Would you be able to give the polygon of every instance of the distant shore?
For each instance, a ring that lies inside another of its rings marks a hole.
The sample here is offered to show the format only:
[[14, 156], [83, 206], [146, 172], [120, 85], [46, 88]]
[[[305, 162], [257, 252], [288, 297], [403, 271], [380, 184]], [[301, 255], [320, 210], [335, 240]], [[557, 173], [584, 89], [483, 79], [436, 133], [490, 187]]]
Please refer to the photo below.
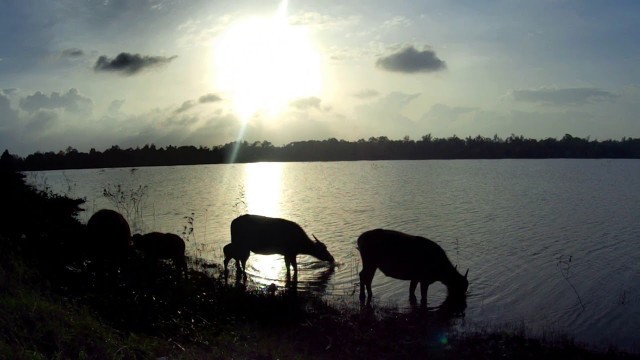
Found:
[[103, 151], [91, 149], [88, 153], [69, 147], [63, 151], [37, 152], [24, 158], [11, 154], [7, 148], [0, 159], [1, 164], [25, 171], [42, 170], [130, 167], [239, 163], [268, 161], [291, 162], [381, 160], [485, 159], [534, 159], [557, 158], [617, 158], [640, 159], [640, 138], [624, 138], [620, 140], [594, 140], [576, 137], [566, 134], [559, 140], [554, 138], [540, 139], [530, 139], [514, 135], [504, 139], [495, 136], [491, 138], [481, 136], [462, 138], [455, 136], [447, 138], [435, 138], [430, 135], [424, 135], [418, 140], [411, 140], [408, 136], [400, 140], [392, 140], [384, 136], [350, 141], [336, 139], [300, 141], [281, 146], [275, 146], [267, 141], [249, 143], [245, 141], [210, 147], [200, 146], [172, 146], [160, 147], [150, 144], [140, 147], [123, 149], [115, 145]]

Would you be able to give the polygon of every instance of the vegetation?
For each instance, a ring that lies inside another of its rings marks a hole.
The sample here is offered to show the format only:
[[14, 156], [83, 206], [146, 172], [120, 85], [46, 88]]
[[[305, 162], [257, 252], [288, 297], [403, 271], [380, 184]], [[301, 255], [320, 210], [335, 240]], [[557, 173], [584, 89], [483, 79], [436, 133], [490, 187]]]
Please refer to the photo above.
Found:
[[334, 161], [379, 160], [440, 159], [491, 159], [514, 158], [640, 158], [640, 138], [623, 138], [619, 140], [606, 140], [602, 141], [579, 138], [566, 134], [559, 140], [552, 138], [539, 140], [513, 135], [505, 139], [495, 136], [491, 138], [479, 136], [462, 139], [454, 135], [448, 138], [434, 138], [429, 134], [416, 141], [406, 137], [400, 140], [391, 140], [384, 136], [350, 142], [333, 138], [321, 141], [306, 141], [294, 142], [280, 147], [274, 146], [268, 141], [250, 143], [246, 142], [235, 142], [210, 148], [189, 146], [158, 148], [153, 144], [142, 147], [122, 149], [116, 145], [102, 152], [92, 149], [86, 154], [69, 146], [65, 151], [41, 153], [37, 152], [24, 158], [17, 157], [5, 151], [1, 158], [3, 162], [13, 164], [22, 170], [39, 170], [151, 166], [170, 165], [212, 164], [234, 162], [281, 161]]
[[219, 265], [192, 260], [188, 278], [181, 278], [168, 263], [151, 268], [134, 253], [126, 264], [115, 266], [115, 271], [96, 274], [84, 257], [85, 227], [74, 219], [82, 202], [35, 190], [25, 185], [23, 176], [15, 172], [2, 170], [0, 174], [0, 195], [12, 212], [4, 217], [0, 232], [0, 358], [23, 359], [198, 359], [207, 358], [276, 359], [315, 359], [426, 358], [449, 359], [540, 358], [582, 359], [638, 358], [612, 350], [605, 353], [590, 351], [565, 338], [543, 340], [527, 338], [525, 330], [458, 334], [451, 325], [454, 316], [444, 308], [434, 311], [418, 307], [408, 314], [396, 312], [392, 309], [364, 307], [360, 310], [328, 305], [316, 296], [296, 293], [293, 288], [279, 289], [274, 293], [261, 289], [247, 290], [242, 284], [228, 285], [221, 279]]

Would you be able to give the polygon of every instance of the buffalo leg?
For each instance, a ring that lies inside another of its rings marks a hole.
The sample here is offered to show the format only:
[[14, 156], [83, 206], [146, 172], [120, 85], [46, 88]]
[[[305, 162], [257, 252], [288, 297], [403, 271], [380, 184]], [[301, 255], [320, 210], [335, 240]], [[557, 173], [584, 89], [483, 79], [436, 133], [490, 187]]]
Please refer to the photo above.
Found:
[[426, 306], [427, 298], [427, 294], [430, 283], [424, 280], [420, 281], [421, 298], [421, 302], [425, 304]]
[[286, 278], [289, 279], [290, 279], [290, 267], [291, 261], [289, 257], [287, 256], [284, 257], [284, 258], [286, 270]]
[[294, 281], [297, 281], [298, 277], [298, 273], [297, 260], [295, 254], [290, 260], [291, 264], [293, 268], [293, 273], [294, 273], [293, 277]]
[[243, 279], [245, 280], [247, 279], [246, 270], [246, 263], [250, 255], [250, 251], [246, 250], [248, 251], [244, 251], [237, 253], [239, 254], [235, 257], [237, 272], [236, 277], [239, 278], [239, 274], [242, 274]]
[[[410, 288], [409, 290], [410, 294], [410, 299], [414, 299], [416, 298], [415, 293], [415, 291], [419, 282], [418, 280], [411, 280], [410, 283]], [[422, 289], [422, 286], [421, 287]]]
[[230, 262], [231, 258], [225, 257], [223, 262], [224, 264], [224, 273], [225, 281], [227, 280], [229, 272], [228, 271], [228, 263]]
[[247, 258], [243, 258], [241, 259], [236, 259], [236, 265], [238, 266], [239, 270], [239, 274], [242, 274], [242, 277], [246, 280], [247, 277], [246, 272], [246, 266]]
[[363, 270], [359, 273], [360, 279], [360, 300], [363, 301], [365, 300], [365, 288], [366, 288], [369, 300], [372, 296], [371, 284], [376, 270], [376, 267], [369, 267], [363, 266]]

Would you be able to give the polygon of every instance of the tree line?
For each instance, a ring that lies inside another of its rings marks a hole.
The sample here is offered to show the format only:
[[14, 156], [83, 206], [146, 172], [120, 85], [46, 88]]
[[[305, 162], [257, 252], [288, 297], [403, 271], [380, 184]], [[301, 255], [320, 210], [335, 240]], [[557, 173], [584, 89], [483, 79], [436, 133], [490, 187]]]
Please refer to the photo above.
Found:
[[42, 170], [152, 166], [239, 163], [266, 161], [346, 161], [371, 160], [463, 159], [493, 159], [516, 158], [534, 159], [547, 158], [640, 158], [640, 138], [626, 138], [600, 141], [576, 137], [566, 133], [561, 139], [552, 138], [535, 139], [512, 135], [505, 139], [495, 136], [491, 138], [481, 136], [460, 138], [455, 135], [447, 138], [436, 138], [427, 133], [418, 140], [412, 140], [407, 136], [399, 140], [392, 140], [385, 136], [375, 137], [353, 141], [339, 140], [335, 138], [294, 142], [281, 146], [275, 146], [268, 141], [256, 142], [239, 141], [211, 147], [201, 146], [177, 146], [157, 147], [153, 144], [140, 147], [123, 149], [116, 145], [101, 152], [92, 148], [87, 154], [71, 147], [59, 152], [36, 152], [24, 158], [10, 154], [6, 149], [0, 158], [2, 164], [20, 170]]

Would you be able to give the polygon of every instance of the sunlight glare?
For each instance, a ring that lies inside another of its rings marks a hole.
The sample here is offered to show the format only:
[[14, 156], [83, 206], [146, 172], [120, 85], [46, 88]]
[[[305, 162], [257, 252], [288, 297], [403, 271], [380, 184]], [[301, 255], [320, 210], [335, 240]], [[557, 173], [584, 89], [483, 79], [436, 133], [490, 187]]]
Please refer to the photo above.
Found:
[[276, 217], [280, 216], [281, 180], [283, 169], [283, 163], [250, 163], [245, 165], [245, 186], [247, 207], [248, 213], [259, 215]]
[[249, 266], [256, 271], [257, 276], [253, 276], [252, 279], [257, 283], [267, 285], [274, 283], [278, 285], [283, 285], [282, 280], [286, 278], [286, 270], [284, 264], [283, 256], [279, 255], [259, 255], [253, 254], [249, 260], [250, 264]]
[[234, 110], [245, 123], [258, 112], [272, 117], [283, 111], [290, 102], [297, 98], [319, 95], [322, 84], [320, 57], [309, 38], [306, 26], [290, 26], [287, 21], [287, 0], [281, 3], [275, 15], [271, 17], [253, 17], [243, 19], [232, 24], [216, 42], [214, 51], [217, 87], [230, 95]]

